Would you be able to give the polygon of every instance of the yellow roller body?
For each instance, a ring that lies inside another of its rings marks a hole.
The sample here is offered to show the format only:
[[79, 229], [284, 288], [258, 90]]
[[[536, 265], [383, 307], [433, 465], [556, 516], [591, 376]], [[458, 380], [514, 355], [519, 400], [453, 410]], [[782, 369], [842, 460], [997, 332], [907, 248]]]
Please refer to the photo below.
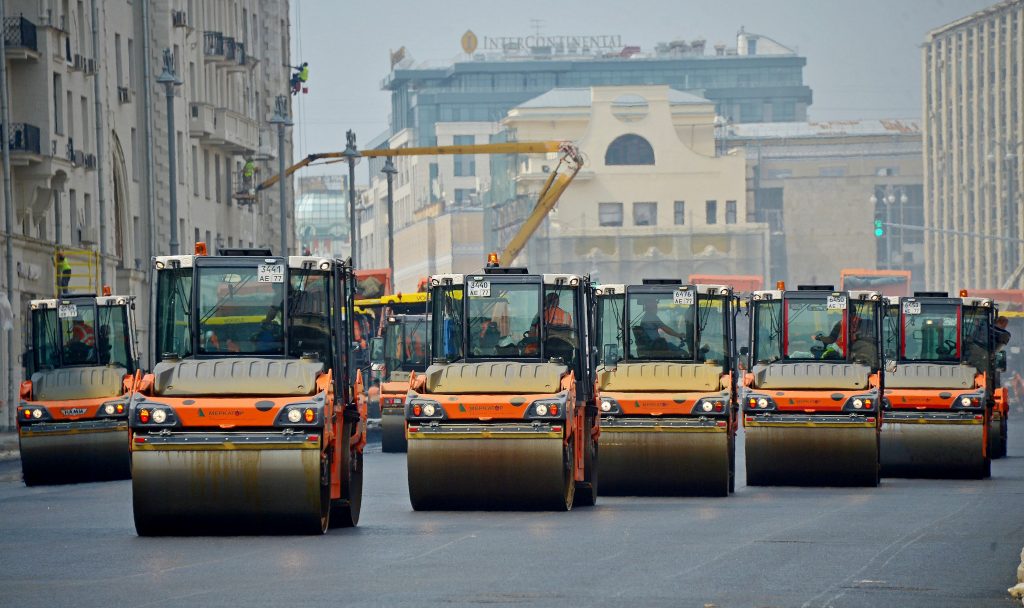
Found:
[[957, 413], [886, 413], [883, 421], [881, 437], [882, 476], [897, 477], [981, 478], [986, 476], [984, 420], [977, 420], [972, 416], [963, 417]]
[[877, 486], [879, 477], [879, 442], [877, 428], [873, 418], [869, 421], [853, 419], [847, 416], [804, 416], [782, 415], [769, 418], [760, 416], [747, 418], [745, 424], [745, 445], [747, 484], [752, 486], [773, 485]]
[[405, 434], [405, 422], [404, 407], [394, 408], [388, 407], [382, 409], [381, 423], [382, 437], [382, 452], [407, 452], [407, 442]]
[[26, 485], [50, 483], [70, 483], [124, 479], [130, 478], [130, 459], [127, 421], [122, 420], [95, 420], [89, 421], [39, 424], [23, 427], [18, 431], [23, 475]]
[[729, 491], [731, 437], [725, 425], [720, 426], [713, 420], [683, 419], [615, 418], [602, 418], [598, 467], [599, 491], [602, 495], [701, 496], [727, 496]]
[[167, 439], [148, 435], [143, 443], [135, 442], [132, 453], [133, 505], [137, 528], [144, 534], [243, 531], [264, 533], [285, 532], [319, 532], [329, 503], [329, 488], [323, 484], [320, 439], [318, 435], [240, 434], [233, 436], [199, 433], [180, 433]]
[[482, 425], [452, 425], [429, 428], [411, 426], [408, 435], [408, 479], [411, 503], [414, 509], [489, 509], [568, 510], [571, 506], [575, 487], [569, 451], [562, 430], [554, 430], [549, 426], [533, 427], [529, 425], [504, 424]]

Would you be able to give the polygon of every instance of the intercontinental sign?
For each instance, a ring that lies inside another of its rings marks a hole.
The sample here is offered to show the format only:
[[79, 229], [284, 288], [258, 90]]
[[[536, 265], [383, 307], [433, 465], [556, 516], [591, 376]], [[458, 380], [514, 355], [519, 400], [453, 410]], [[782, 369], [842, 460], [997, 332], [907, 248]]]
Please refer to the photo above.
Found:
[[480, 39], [468, 29], [461, 39], [462, 50], [468, 54], [475, 52], [478, 48], [485, 51], [492, 50], [502, 51], [512, 49], [519, 49], [543, 47], [550, 47], [562, 49], [577, 49], [584, 48], [606, 50], [620, 50], [623, 46], [620, 35], [532, 35], [516, 37], [493, 37], [485, 36]]

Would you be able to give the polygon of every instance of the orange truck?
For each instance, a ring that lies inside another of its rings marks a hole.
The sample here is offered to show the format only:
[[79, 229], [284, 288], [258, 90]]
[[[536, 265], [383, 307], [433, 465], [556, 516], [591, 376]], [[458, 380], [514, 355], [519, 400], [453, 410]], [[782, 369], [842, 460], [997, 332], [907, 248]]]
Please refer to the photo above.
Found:
[[886, 354], [896, 365], [887, 375], [881, 437], [882, 476], [915, 477], [956, 477], [983, 478], [990, 474], [990, 426], [996, 407], [996, 354], [1002, 341], [993, 324], [997, 313], [991, 299], [968, 296], [964, 290], [959, 297], [951, 297], [944, 292], [918, 292], [913, 297], [887, 298], [889, 310], [885, 325]]
[[414, 372], [424, 373], [429, 362], [428, 349], [428, 337], [429, 315], [419, 314], [397, 314], [386, 317], [381, 336], [373, 338], [371, 342], [371, 353], [373, 382], [378, 385], [381, 413], [381, 440], [383, 452], [406, 452], [404, 403], [408, 392], [410, 376]]
[[741, 399], [745, 436], [747, 485], [831, 485], [876, 486], [879, 481], [879, 448], [880, 404], [885, 378], [881, 348], [881, 295], [871, 291], [835, 291], [832, 286], [801, 286], [795, 291], [787, 291], [781, 282], [776, 290], [754, 291], [749, 302], [751, 343]]
[[729, 287], [721, 285], [682, 285], [680, 280], [645, 280], [642, 285], [602, 285], [597, 288], [598, 314], [598, 343], [602, 345], [602, 365], [597, 368], [597, 400], [601, 417], [600, 491], [602, 495], [696, 495], [727, 496], [735, 486], [736, 377], [735, 316], [737, 300]]
[[885, 296], [909, 296], [911, 292], [911, 284], [912, 272], [904, 270], [847, 269], [842, 269], [840, 273], [840, 289], [848, 291], [855, 290], [862, 290], [875, 291]]
[[136, 529], [140, 535], [226, 531], [324, 533], [330, 527], [356, 526], [360, 514], [366, 421], [365, 402], [359, 398], [362, 378], [349, 367], [353, 280], [350, 266], [340, 260], [308, 256], [274, 257], [269, 250], [236, 250], [209, 257], [200, 243], [197, 254], [155, 257], [151, 353], [156, 353], [154, 369], [138, 385], [129, 410], [133, 507]]
[[134, 318], [134, 296], [105, 295], [101, 296], [75, 296], [30, 302], [31, 347], [23, 356], [27, 380], [21, 383], [17, 419], [23, 477], [26, 485], [121, 479], [130, 477], [128, 433], [128, 409], [130, 393], [139, 377]]
[[587, 276], [568, 274], [529, 274], [525, 268], [488, 268], [480, 273], [433, 275], [430, 280], [432, 362], [423, 374], [413, 373], [405, 406], [408, 448], [407, 463], [410, 498], [414, 509], [467, 508], [511, 508], [567, 510], [576, 505], [593, 505], [597, 498], [597, 464], [599, 421], [593, 395], [596, 347], [592, 342], [594, 315], [593, 289]]

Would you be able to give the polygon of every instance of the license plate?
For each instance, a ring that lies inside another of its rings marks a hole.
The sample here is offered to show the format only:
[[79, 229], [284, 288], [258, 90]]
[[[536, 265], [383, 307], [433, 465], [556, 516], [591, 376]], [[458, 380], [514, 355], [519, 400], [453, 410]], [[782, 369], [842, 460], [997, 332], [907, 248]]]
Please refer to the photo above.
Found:
[[468, 297], [490, 297], [491, 293], [490, 281], [470, 281], [468, 287]]
[[673, 294], [673, 303], [680, 305], [693, 305], [695, 300], [695, 295], [693, 291], [685, 290], [680, 291], [675, 291]]
[[257, 278], [259, 283], [284, 283], [284, 264], [260, 264], [258, 268], [258, 276]]
[[847, 296], [827, 296], [827, 309], [832, 310], [845, 310], [847, 307]]
[[76, 304], [62, 304], [58, 306], [58, 317], [63, 319], [68, 318], [78, 318], [78, 310]]
[[909, 315], [916, 315], [921, 314], [921, 303], [918, 301], [903, 301], [903, 313]]

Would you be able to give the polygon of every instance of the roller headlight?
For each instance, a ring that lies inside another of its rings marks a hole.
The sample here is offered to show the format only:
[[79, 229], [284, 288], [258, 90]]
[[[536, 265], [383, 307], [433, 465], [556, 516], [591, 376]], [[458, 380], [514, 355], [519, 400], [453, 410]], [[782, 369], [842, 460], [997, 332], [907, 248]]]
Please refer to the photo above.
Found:
[[601, 404], [601, 410], [604, 412], [610, 412], [612, 408], [612, 404], [611, 402], [607, 400], [603, 400]]
[[155, 409], [152, 413], [152, 421], [156, 424], [163, 424], [167, 419], [167, 412], [162, 409]]
[[712, 402], [706, 401], [704, 402], [703, 402], [701, 407], [704, 412], [710, 412], [714, 409], [714, 405]]
[[961, 398], [960, 402], [962, 407], [969, 407], [972, 405], [971, 400], [971, 398], [965, 396]]
[[971, 394], [958, 396], [953, 402], [953, 407], [970, 408], [981, 408], [984, 403], [984, 399], [982, 395], [972, 395]]
[[290, 423], [299, 423], [302, 418], [302, 413], [300, 409], [296, 408], [291, 408], [293, 409], [288, 410], [286, 417]]
[[42, 416], [42, 410], [38, 408], [32, 410], [32, 417], [35, 419], [40, 419]]
[[106, 415], [113, 415], [116, 413], [116, 409], [114, 404], [108, 404], [104, 405], [103, 410]]
[[539, 416], [546, 416], [548, 413], [548, 407], [543, 404], [538, 404], [535, 408], [535, 413]]
[[860, 398], [855, 398], [853, 401], [853, 405], [855, 409], [862, 409], [864, 405], [864, 401]]
[[774, 401], [768, 395], [754, 394], [748, 394], [743, 401], [743, 406], [745, 411], [758, 412], [764, 412], [775, 411], [777, 407]]
[[768, 407], [769, 402], [767, 398], [762, 397], [757, 400], [757, 405], [758, 407], [763, 409]]
[[446, 417], [443, 407], [438, 402], [428, 399], [417, 398], [407, 401], [405, 409], [407, 418], [424, 419], [443, 419]]
[[435, 415], [436, 411], [436, 406], [430, 403], [422, 405], [422, 413], [424, 416], [431, 417]]

